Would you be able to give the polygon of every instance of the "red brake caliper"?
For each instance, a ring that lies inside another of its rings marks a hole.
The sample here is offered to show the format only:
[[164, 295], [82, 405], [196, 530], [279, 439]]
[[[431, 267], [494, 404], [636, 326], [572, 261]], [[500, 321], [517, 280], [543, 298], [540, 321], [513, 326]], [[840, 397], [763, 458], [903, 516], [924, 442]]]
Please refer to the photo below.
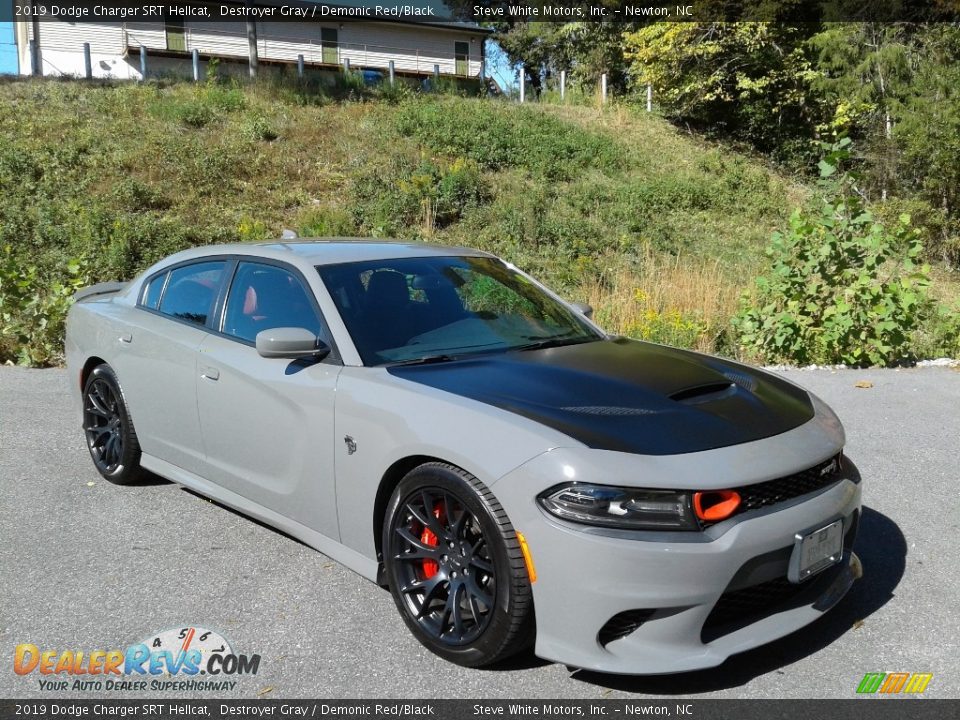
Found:
[[[422, 562], [422, 569], [425, 579], [432, 578], [439, 570], [439, 564], [434, 560], [425, 558]], [[424, 527], [421, 534], [421, 542], [432, 547], [438, 546], [439, 540], [437, 536], [428, 528]], [[441, 504], [439, 501], [435, 503], [433, 513], [439, 520], [441, 517]]]

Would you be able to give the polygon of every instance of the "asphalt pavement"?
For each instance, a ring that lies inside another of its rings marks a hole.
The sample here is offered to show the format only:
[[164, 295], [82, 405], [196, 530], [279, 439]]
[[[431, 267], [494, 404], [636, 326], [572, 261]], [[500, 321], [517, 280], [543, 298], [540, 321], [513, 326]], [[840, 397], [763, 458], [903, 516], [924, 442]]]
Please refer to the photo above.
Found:
[[[960, 371], [948, 368], [888, 370], [789, 370], [783, 374], [813, 390], [835, 408], [847, 428], [849, 453], [864, 476], [864, 512], [856, 547], [866, 575], [836, 608], [814, 624], [775, 643], [731, 658], [720, 668], [680, 675], [649, 677], [608, 676], [576, 671], [526, 655], [496, 670], [470, 670], [447, 663], [424, 650], [405, 629], [389, 594], [303, 544], [163, 480], [137, 487], [117, 487], [101, 479], [90, 461], [67, 390], [65, 371], [0, 367], [0, 698], [136, 696], [40, 690], [37, 673], [20, 677], [12, 671], [13, 648], [21, 642], [61, 651], [123, 648], [168, 628], [195, 626], [220, 631], [237, 652], [261, 654], [259, 674], [240, 678], [225, 698], [613, 698], [620, 697], [851, 698], [866, 671], [933, 672], [926, 696], [960, 698], [960, 577], [957, 555], [960, 514]], [[210, 697], [204, 693], [182, 693], [183, 697]]]

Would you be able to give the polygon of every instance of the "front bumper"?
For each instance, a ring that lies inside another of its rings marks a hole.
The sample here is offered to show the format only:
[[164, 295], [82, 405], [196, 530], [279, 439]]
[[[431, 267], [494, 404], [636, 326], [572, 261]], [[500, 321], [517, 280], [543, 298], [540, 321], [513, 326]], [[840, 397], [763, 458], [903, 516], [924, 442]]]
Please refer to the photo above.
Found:
[[[549, 516], [536, 505], [533, 489], [556, 480], [557, 459], [569, 451], [559, 450], [544, 455], [496, 482], [496, 491], [516, 528], [524, 533], [539, 577], [533, 587], [537, 624], [536, 654], [542, 658], [585, 669], [624, 674], [674, 673], [717, 666], [732, 655], [780, 638], [816, 620], [839, 601], [863, 571], [852, 549], [860, 512], [860, 477], [852, 463], [846, 462], [843, 480], [821, 491], [731, 519], [703, 533], [662, 533], [613, 532], [564, 523]], [[786, 582], [786, 575], [795, 534], [842, 517], [845, 547], [841, 562], [797, 586]]]

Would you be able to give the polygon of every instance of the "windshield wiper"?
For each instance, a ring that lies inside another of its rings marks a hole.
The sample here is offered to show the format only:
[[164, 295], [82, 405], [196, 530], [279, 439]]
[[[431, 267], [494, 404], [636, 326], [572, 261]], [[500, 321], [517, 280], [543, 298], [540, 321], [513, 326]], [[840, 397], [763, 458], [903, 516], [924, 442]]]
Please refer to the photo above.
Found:
[[536, 350], [582, 343], [591, 341], [594, 338], [584, 337], [571, 338], [572, 332], [566, 332], [549, 336], [528, 336], [533, 342], [513, 347], [511, 350], [522, 351]]
[[419, 358], [417, 358], [389, 363], [393, 366], [401, 366], [427, 364], [449, 362], [457, 359], [456, 356], [445, 354], [439, 354], [435, 355], [430, 355]]

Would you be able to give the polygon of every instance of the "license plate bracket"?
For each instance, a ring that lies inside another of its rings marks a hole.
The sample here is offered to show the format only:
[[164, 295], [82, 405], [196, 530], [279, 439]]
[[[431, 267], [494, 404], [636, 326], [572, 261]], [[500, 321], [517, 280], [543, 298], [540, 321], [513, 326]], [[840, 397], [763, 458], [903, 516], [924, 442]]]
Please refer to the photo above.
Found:
[[843, 555], [843, 519], [838, 519], [827, 524], [795, 534], [794, 546], [788, 569], [788, 580], [793, 583], [801, 583], [839, 562]]

